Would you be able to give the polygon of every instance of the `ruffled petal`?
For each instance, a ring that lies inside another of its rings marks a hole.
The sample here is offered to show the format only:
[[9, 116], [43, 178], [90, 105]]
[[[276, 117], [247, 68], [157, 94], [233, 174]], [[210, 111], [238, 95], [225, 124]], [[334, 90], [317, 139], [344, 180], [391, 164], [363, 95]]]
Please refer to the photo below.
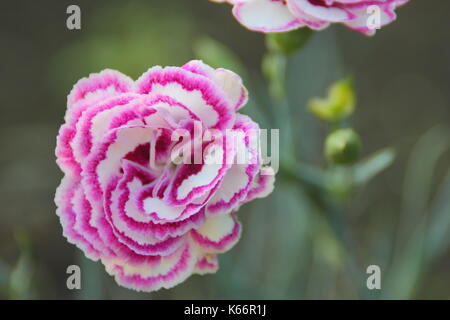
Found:
[[223, 92], [211, 81], [202, 76], [187, 71], [181, 68], [171, 67], [162, 68], [160, 67], [155, 67], [150, 69], [137, 80], [137, 90], [139, 94], [158, 95], [163, 95], [171, 97], [176, 97], [176, 100], [185, 106], [204, 122], [207, 127], [219, 129], [223, 129], [227, 127], [235, 120], [229, 104]]
[[352, 29], [367, 35], [373, 35], [376, 33], [376, 29], [369, 28], [367, 24], [369, 18], [372, 13], [368, 12], [367, 8], [372, 5], [377, 5], [380, 9], [380, 27], [388, 24], [396, 20], [396, 16], [395, 9], [397, 4], [397, 0], [389, 0], [384, 2], [376, 1], [366, 1], [362, 3], [348, 4], [348, 9], [356, 18], [350, 21], [345, 23], [346, 26]]
[[249, 117], [242, 115], [238, 115], [236, 123], [233, 129], [230, 133], [235, 135], [237, 142], [236, 146], [237, 150], [233, 164], [227, 172], [218, 189], [208, 204], [207, 210], [209, 214], [219, 214], [236, 209], [240, 202], [246, 198], [249, 191], [252, 187], [255, 177], [258, 172], [261, 163], [258, 148], [259, 128], [257, 124], [252, 121]]
[[82, 219], [82, 215], [86, 215], [88, 213], [80, 210], [82, 206], [78, 202], [82, 200], [75, 196], [80, 189], [80, 184], [75, 182], [66, 176], [61, 182], [60, 186], [57, 189], [55, 197], [55, 202], [57, 206], [56, 214], [60, 217], [60, 221], [63, 229], [63, 234], [70, 243], [74, 244], [78, 247], [85, 253], [87, 257], [93, 260], [98, 260], [100, 253], [91, 242], [88, 241], [84, 235], [84, 232], [80, 233], [75, 227], [77, 220]]
[[234, 246], [239, 239], [241, 230], [241, 225], [231, 214], [209, 217], [204, 224], [199, 228], [191, 231], [190, 233], [193, 240], [198, 247], [205, 252], [211, 253], [215, 253], [227, 251], [233, 246]]
[[322, 3], [318, 2], [312, 2], [309, 0], [289, 0], [288, 3], [291, 10], [298, 18], [303, 19], [308, 19], [309, 16], [314, 19], [326, 21], [331, 22], [339, 22], [348, 21], [354, 19], [355, 17], [351, 12], [347, 11], [345, 6], [334, 6], [332, 5], [328, 6]]
[[73, 88], [68, 97], [68, 108], [70, 108], [76, 104], [99, 101], [107, 97], [122, 93], [131, 92], [134, 90], [134, 83], [132, 79], [125, 75], [115, 70], [106, 69], [98, 73], [92, 74], [87, 78], [83, 78], [78, 81]]
[[266, 33], [271, 32], [286, 32], [303, 26], [305, 25], [293, 15], [287, 7], [284, 1], [280, 0], [248, 0], [246, 1], [237, 1], [233, 9], [233, 14], [240, 23], [249, 29]]
[[275, 178], [275, 174], [266, 174], [264, 175], [260, 172], [255, 178], [252, 184], [252, 186], [243, 202], [241, 204], [249, 202], [257, 198], [263, 198], [267, 196], [272, 192], [274, 188]]
[[175, 206], [190, 203], [194, 200], [209, 194], [216, 189], [218, 185], [232, 164], [236, 152], [233, 141], [224, 136], [222, 140], [216, 140], [207, 144], [207, 147], [202, 150], [203, 155], [201, 163], [181, 164], [174, 174], [165, 198], [168, 203]]
[[215, 273], [218, 269], [218, 260], [217, 255], [213, 254], [205, 254], [198, 259], [195, 269], [194, 273], [202, 275], [210, 273]]
[[193, 273], [196, 263], [196, 254], [189, 244], [186, 244], [170, 255], [165, 257], [161, 257], [157, 263], [153, 263], [139, 267], [128, 265], [122, 260], [107, 260], [103, 261], [108, 273], [114, 276], [117, 282], [124, 287], [140, 291], [154, 291], [163, 288], [168, 289], [184, 281], [189, 275]]
[[234, 109], [234, 110], [238, 110], [246, 104], [248, 99], [248, 91], [243, 84], [241, 77], [232, 71], [220, 68], [218, 69], [214, 69], [210, 67], [201, 61], [197, 60], [193, 60], [181, 67], [194, 73], [202, 75], [209, 78], [217, 84], [225, 93], [230, 102]]

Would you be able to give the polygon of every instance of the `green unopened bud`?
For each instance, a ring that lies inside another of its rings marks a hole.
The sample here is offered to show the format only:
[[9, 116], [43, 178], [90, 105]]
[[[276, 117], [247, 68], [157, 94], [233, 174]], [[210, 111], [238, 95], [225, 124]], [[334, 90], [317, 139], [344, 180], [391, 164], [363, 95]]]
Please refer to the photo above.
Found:
[[330, 88], [326, 98], [314, 98], [309, 101], [308, 107], [311, 112], [321, 119], [326, 121], [335, 122], [343, 119], [352, 114], [355, 108], [356, 100], [352, 80], [349, 78], [345, 78], [334, 83]]
[[306, 43], [313, 31], [308, 28], [301, 28], [290, 32], [278, 33], [268, 33], [266, 40], [267, 46], [271, 51], [286, 54], [291, 54], [302, 48]]
[[346, 165], [354, 163], [359, 157], [362, 146], [361, 141], [358, 134], [354, 130], [350, 129], [339, 129], [334, 131], [326, 138], [324, 151], [325, 155], [329, 162], [335, 164]]

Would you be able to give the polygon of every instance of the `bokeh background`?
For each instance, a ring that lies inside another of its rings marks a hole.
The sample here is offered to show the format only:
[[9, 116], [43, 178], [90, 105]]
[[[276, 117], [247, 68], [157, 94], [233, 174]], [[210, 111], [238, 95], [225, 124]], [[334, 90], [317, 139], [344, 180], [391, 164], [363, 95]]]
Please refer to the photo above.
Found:
[[[100, 264], [87, 260], [79, 250], [65, 240], [55, 211], [54, 192], [62, 176], [54, 158], [55, 138], [66, 108], [66, 97], [74, 83], [80, 78], [104, 68], [115, 68], [135, 78], [154, 65], [180, 65], [193, 58], [209, 58], [242, 73], [251, 92], [252, 103], [242, 110], [269, 127], [263, 115], [277, 110], [268, 98], [260, 68], [265, 48], [264, 35], [245, 30], [231, 16], [230, 7], [203, 0], [158, 1], [154, 0], [50, 1], [3, 1], [0, 5], [0, 89], [0, 298], [7, 299], [396, 299], [450, 299], [450, 133], [450, 35], [448, 25], [449, 0], [414, 0], [397, 11], [399, 19], [370, 39], [340, 26], [334, 26], [313, 36], [303, 51], [289, 58], [288, 91], [292, 118], [295, 123], [296, 137], [295, 148], [301, 160], [323, 167], [322, 145], [328, 127], [306, 110], [306, 101], [313, 96], [324, 95], [328, 86], [339, 77], [351, 75], [355, 82], [359, 102], [351, 123], [363, 140], [363, 158], [382, 148], [391, 147], [396, 151], [395, 162], [368, 183], [358, 187], [337, 217], [352, 236], [352, 246], [359, 257], [356, 267], [349, 266], [347, 253], [321, 220], [321, 215], [305, 193], [294, 188], [287, 179], [280, 178], [272, 196], [244, 206], [239, 215], [244, 228], [241, 240], [231, 251], [220, 256], [220, 268], [217, 274], [192, 277], [175, 288], [154, 293], [137, 293], [117, 286]], [[369, 291], [365, 286], [366, 267], [372, 264], [380, 265], [382, 272], [382, 290]], [[82, 290], [69, 291], [66, 286], [66, 267], [72, 264], [80, 264], [82, 272]], [[66, 9], [69, 4], [79, 4], [82, 14], [82, 30], [68, 30]]]

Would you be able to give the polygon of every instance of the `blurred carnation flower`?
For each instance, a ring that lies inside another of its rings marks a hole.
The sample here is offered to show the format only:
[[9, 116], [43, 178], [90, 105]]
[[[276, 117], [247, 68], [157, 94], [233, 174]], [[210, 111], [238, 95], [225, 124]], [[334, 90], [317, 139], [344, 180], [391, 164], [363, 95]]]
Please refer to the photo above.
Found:
[[[261, 174], [262, 162], [258, 150], [249, 141], [247, 133], [258, 130], [258, 125], [249, 118], [236, 112], [247, 102], [247, 91], [238, 75], [225, 69], [214, 69], [199, 61], [192, 61], [181, 67], [152, 67], [135, 82], [118, 71], [106, 70], [79, 80], [69, 95], [66, 116], [57, 138], [56, 158], [58, 164], [65, 175], [56, 193], [55, 201], [65, 237], [80, 248], [90, 259], [100, 260], [120, 285], [140, 291], [151, 291], [175, 286], [191, 275], [215, 272], [218, 267], [217, 254], [229, 250], [239, 239], [241, 228], [235, 216], [239, 206], [255, 198], [267, 196], [273, 190], [274, 176]], [[179, 128], [191, 133], [200, 122], [202, 129], [240, 133], [234, 143], [225, 143], [227, 134], [220, 144], [215, 140], [200, 143], [204, 153], [201, 163], [173, 163], [173, 152], [179, 141], [172, 137]], [[234, 161], [239, 155], [240, 149], [249, 153], [252, 161], [244, 163]], [[221, 160], [217, 163], [207, 162], [208, 157], [214, 156]]]
[[395, 9], [399, 6], [404, 4], [410, 0], [210, 0], [216, 2], [227, 2], [233, 5], [233, 13], [237, 20], [246, 27], [252, 30], [268, 33], [273, 32], [284, 32], [303, 27], [308, 27], [315, 30], [321, 30], [327, 27], [332, 23], [342, 23], [352, 29], [368, 35], [375, 34], [376, 29], [368, 26], [368, 22], [370, 18], [374, 13], [372, 5], [378, 7], [380, 15], [380, 23], [379, 27], [386, 25], [396, 19]]

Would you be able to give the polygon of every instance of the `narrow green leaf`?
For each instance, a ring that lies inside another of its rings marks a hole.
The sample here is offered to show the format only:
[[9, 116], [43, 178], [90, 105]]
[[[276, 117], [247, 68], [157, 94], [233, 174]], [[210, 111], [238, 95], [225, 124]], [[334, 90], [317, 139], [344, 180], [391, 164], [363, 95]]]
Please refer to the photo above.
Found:
[[354, 166], [354, 175], [353, 177], [355, 185], [362, 185], [368, 183], [372, 179], [390, 166], [393, 162], [395, 158], [395, 151], [391, 148], [387, 148], [379, 151]]

